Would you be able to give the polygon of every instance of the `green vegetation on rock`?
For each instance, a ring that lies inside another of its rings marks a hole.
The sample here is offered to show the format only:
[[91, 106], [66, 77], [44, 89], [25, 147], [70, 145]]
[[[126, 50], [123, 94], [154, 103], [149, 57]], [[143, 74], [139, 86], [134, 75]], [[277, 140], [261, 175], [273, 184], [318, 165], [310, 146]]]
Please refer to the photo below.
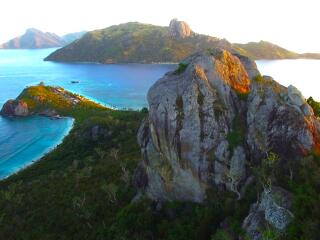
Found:
[[188, 66], [188, 64], [183, 63], [179, 63], [178, 67], [175, 71], [175, 72], [173, 73], [178, 75], [184, 72]]
[[320, 103], [315, 101], [312, 97], [309, 97], [307, 100], [308, 103], [312, 108], [316, 116], [320, 117]]
[[246, 131], [246, 127], [243, 121], [239, 115], [236, 115], [234, 119], [232, 124], [232, 128], [230, 132], [227, 134], [226, 138], [228, 142], [229, 146], [229, 150], [232, 152], [236, 147], [244, 142]]

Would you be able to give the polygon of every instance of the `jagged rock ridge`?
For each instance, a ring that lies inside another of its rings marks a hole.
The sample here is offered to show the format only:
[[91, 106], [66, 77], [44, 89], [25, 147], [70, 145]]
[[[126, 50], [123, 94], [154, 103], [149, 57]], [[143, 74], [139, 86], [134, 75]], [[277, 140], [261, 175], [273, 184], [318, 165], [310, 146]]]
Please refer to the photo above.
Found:
[[[220, 189], [226, 189], [235, 193], [238, 199], [242, 198], [246, 188], [252, 183], [254, 176], [251, 168], [261, 165], [271, 152], [277, 155], [284, 169], [289, 170], [289, 166], [302, 157], [314, 152], [319, 152], [320, 123], [314, 115], [312, 110], [298, 90], [291, 86], [287, 88], [280, 85], [270, 77], [261, 77], [253, 61], [243, 56], [219, 49], [215, 49], [192, 55], [186, 59], [175, 72], [169, 72], [152, 86], [148, 92], [149, 116], [141, 125], [138, 135], [138, 141], [141, 147], [143, 161], [137, 170], [136, 185], [142, 189], [149, 198], [162, 201], [173, 200], [204, 202], [207, 196], [206, 191], [211, 188]], [[269, 210], [266, 204], [262, 207], [257, 203], [261, 210], [283, 216], [283, 212]], [[273, 196], [272, 189], [266, 186], [267, 191], [272, 193], [263, 196]], [[252, 231], [252, 224], [247, 223], [248, 233]], [[264, 220], [272, 224], [267, 216]], [[286, 225], [289, 221], [282, 220]]]

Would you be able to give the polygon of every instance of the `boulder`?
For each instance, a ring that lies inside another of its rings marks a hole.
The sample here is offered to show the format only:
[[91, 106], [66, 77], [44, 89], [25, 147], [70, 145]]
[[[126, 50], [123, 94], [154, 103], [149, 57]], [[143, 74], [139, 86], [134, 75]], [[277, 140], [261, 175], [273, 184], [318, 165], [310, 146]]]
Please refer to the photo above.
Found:
[[174, 37], [183, 38], [191, 36], [193, 33], [193, 32], [187, 23], [183, 21], [179, 21], [176, 19], [174, 19], [170, 21], [169, 28], [169, 33], [171, 37]]
[[295, 87], [291, 85], [289, 85], [288, 88], [288, 95], [289, 99], [292, 104], [297, 106], [300, 107], [306, 102], [305, 99], [300, 91]]
[[269, 189], [266, 189], [262, 192], [260, 201], [252, 205], [250, 211], [249, 215], [245, 218], [242, 226], [250, 237], [251, 239], [256, 240], [262, 240], [263, 231], [266, 229], [267, 225], [271, 225], [275, 230], [280, 232], [284, 230], [288, 225], [294, 217], [290, 210], [292, 203], [292, 194], [282, 188], [278, 187], [273, 187]]

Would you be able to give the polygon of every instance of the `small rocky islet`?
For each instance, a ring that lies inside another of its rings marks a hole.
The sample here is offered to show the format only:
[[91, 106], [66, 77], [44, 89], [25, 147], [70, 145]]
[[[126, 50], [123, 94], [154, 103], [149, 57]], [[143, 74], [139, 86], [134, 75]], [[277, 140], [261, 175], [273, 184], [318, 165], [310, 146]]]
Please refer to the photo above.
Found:
[[[100, 161], [95, 162], [90, 151], [96, 152], [101, 159], [105, 159], [105, 152], [109, 152], [110, 163], [117, 171], [112, 173], [116, 178], [99, 190], [87, 189], [80, 181], [76, 187], [82, 186], [84, 192], [89, 191], [92, 198], [100, 203], [97, 197], [104, 190], [109, 198], [105, 204], [113, 209], [109, 216], [110, 225], [100, 225], [100, 216], [79, 218], [91, 225], [94, 221], [100, 230], [86, 239], [94, 239], [98, 236], [107, 236], [111, 239], [140, 239], [182, 239], [199, 239], [198, 235], [186, 237], [176, 229], [184, 225], [184, 231], [204, 234], [200, 239], [245, 239], [262, 240], [271, 235], [275, 239], [305, 239], [309, 236], [317, 236], [318, 228], [314, 227], [319, 221], [318, 209], [315, 200], [320, 197], [314, 194], [319, 186], [315, 177], [320, 171], [318, 160], [320, 153], [320, 123], [315, 101], [307, 101], [295, 86], [284, 87], [268, 76], [261, 76], [254, 61], [245, 56], [219, 48], [197, 52], [183, 60], [175, 71], [169, 72], [155, 83], [148, 92], [149, 111], [133, 112], [110, 110], [59, 88], [44, 86], [29, 87], [15, 100], [9, 100], [1, 110], [1, 115], [22, 116], [54, 111], [64, 116], [75, 116], [83, 120], [70, 134], [74, 139], [73, 146], [86, 146], [86, 161], [93, 170], [98, 163], [100, 171], [107, 165]], [[80, 152], [67, 154], [70, 161], [65, 163], [71, 177], [79, 166]], [[41, 162], [43, 168], [46, 163], [62, 157], [54, 152]], [[191, 203], [181, 211], [170, 207], [170, 203]], [[120, 142], [108, 145], [122, 136], [131, 141], [124, 149]], [[87, 184], [103, 177], [94, 173], [83, 179]], [[56, 151], [63, 152], [69, 143], [67, 139]], [[177, 27], [184, 30], [180, 34], [191, 34], [186, 25]], [[130, 171], [121, 163], [120, 158], [126, 159]], [[1, 185], [12, 184], [17, 177], [13, 177]], [[75, 201], [75, 210], [84, 198]], [[314, 211], [308, 215], [304, 214], [311, 206]], [[135, 158], [140, 150], [142, 154], [142, 160]], [[188, 215], [196, 208], [199, 215]], [[10, 226], [6, 225], [4, 236], [9, 232]], [[170, 231], [162, 228], [172, 223]], [[22, 188], [27, 189], [30, 185], [22, 183]], [[91, 105], [89, 112], [83, 103]], [[185, 224], [195, 224], [189, 229]], [[86, 109], [80, 115], [78, 109]], [[29, 168], [34, 172], [38, 167]], [[137, 142], [133, 140], [137, 132]], [[81, 145], [88, 141], [90, 145]], [[0, 200], [0, 207], [5, 203]], [[22, 178], [27, 182], [29, 177]], [[304, 192], [305, 185], [309, 190]], [[55, 166], [57, 172], [60, 166]], [[303, 196], [306, 202], [301, 202]], [[202, 228], [196, 228], [201, 223]]]

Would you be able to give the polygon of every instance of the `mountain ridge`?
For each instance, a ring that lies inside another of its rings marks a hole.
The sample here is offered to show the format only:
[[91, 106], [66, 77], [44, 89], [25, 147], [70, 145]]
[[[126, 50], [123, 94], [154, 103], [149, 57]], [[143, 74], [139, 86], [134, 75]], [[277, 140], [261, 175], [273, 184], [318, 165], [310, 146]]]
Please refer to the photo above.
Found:
[[53, 48], [62, 47], [83, 36], [85, 32], [83, 30], [82, 32], [70, 33], [60, 37], [57, 34], [49, 32], [44, 32], [35, 28], [28, 28], [23, 35], [16, 37], [12, 39], [7, 42], [0, 45], [0, 49], [30, 49], [49, 48]]

